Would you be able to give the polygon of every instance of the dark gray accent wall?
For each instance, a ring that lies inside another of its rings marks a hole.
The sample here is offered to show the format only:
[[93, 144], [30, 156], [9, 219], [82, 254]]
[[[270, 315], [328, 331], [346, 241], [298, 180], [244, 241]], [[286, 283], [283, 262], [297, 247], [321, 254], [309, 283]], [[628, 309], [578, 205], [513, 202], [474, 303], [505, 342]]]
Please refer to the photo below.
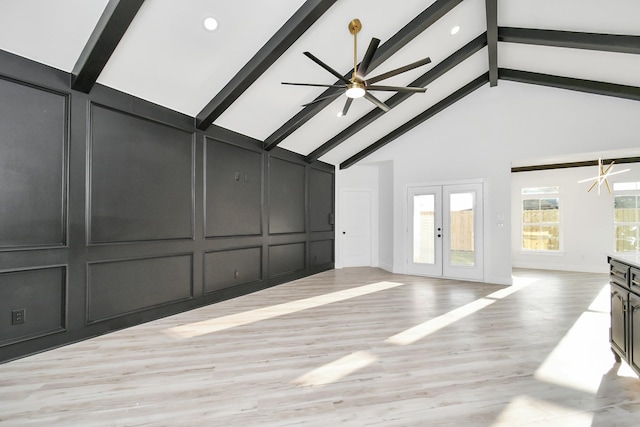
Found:
[[[303, 157], [281, 149], [264, 152], [262, 142], [212, 125], [205, 132], [195, 129], [196, 119], [96, 84], [90, 94], [70, 90], [71, 75], [0, 50], [0, 362], [5, 361], [244, 294], [333, 268], [334, 167], [320, 162], [306, 163]], [[24, 313], [24, 322], [15, 322], [14, 313]]]
[[259, 281], [263, 279], [262, 270], [262, 247], [252, 247], [254, 248], [234, 249], [209, 252], [205, 254], [204, 267], [204, 272], [205, 276], [204, 281], [205, 293], [207, 293], [236, 286]]
[[[30, 339], [37, 339], [55, 333], [64, 332], [66, 324], [65, 313], [66, 272], [64, 267], [55, 267], [17, 271], [12, 271], [0, 273], [0, 313], [2, 313], [2, 322], [0, 322], [0, 346], [6, 345]], [[12, 325], [12, 314], [13, 310], [25, 310], [25, 322], [20, 325]]]
[[166, 256], [152, 258], [88, 263], [87, 292], [87, 322], [91, 323], [107, 319], [169, 303], [191, 298], [193, 293], [192, 269], [193, 265], [191, 253], [182, 255]]
[[[66, 241], [65, 217], [66, 211], [66, 169], [68, 102], [68, 95], [23, 82], [0, 77], [0, 249], [24, 246], [47, 246], [64, 245]], [[31, 195], [26, 199], [25, 194]]]
[[333, 262], [334, 256], [334, 244], [333, 240], [322, 240], [320, 241], [316, 241], [310, 242], [309, 246], [310, 256], [310, 260], [311, 266], [315, 266], [324, 265]]
[[311, 169], [309, 179], [309, 209], [310, 229], [312, 232], [329, 231], [333, 230], [334, 218], [334, 213], [332, 208], [332, 204], [334, 183], [334, 175], [328, 172]]
[[177, 239], [189, 239], [193, 237], [192, 219], [194, 214], [193, 199], [193, 159], [195, 147], [191, 133], [133, 115], [96, 105], [91, 105], [89, 158], [90, 180], [89, 184], [90, 228], [89, 242], [93, 243]]
[[271, 157], [269, 167], [270, 176], [269, 193], [269, 234], [294, 233], [305, 232], [305, 172], [306, 168], [302, 165], [286, 160]]
[[206, 237], [216, 237], [246, 235], [260, 235], [262, 231], [263, 181], [263, 154], [255, 151], [212, 139], [205, 138], [205, 154]]
[[274, 245], [269, 248], [269, 265], [270, 277], [277, 277], [288, 273], [292, 273], [303, 270], [305, 266], [305, 243], [289, 243], [291, 244]]

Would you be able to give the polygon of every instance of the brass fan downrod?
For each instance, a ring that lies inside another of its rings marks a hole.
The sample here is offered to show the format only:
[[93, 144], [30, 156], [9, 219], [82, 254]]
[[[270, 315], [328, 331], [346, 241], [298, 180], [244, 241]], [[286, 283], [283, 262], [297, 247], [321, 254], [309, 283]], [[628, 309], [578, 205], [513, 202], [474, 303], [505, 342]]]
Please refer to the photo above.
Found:
[[351, 81], [354, 83], [356, 82], [357, 70], [357, 35], [362, 28], [361, 20], [357, 19], [353, 19], [348, 26], [349, 31], [354, 37], [354, 66], [353, 73]]

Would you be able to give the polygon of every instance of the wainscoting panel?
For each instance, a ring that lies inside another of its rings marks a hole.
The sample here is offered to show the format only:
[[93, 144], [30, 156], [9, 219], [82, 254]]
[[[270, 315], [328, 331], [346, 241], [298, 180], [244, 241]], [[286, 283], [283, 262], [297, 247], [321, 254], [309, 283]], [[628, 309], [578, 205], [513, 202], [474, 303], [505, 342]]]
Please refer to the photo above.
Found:
[[304, 270], [305, 266], [305, 243], [293, 243], [295, 244], [275, 245], [269, 247], [269, 275], [271, 278], [280, 276], [289, 273], [293, 273], [299, 271]]
[[305, 232], [305, 166], [271, 156], [269, 166], [269, 234]]
[[88, 323], [104, 320], [133, 312], [152, 308], [165, 304], [191, 298], [193, 294], [193, 257], [189, 253], [171, 256], [143, 259], [101, 262], [88, 264], [87, 291], [87, 319]]
[[[3, 316], [0, 320], [0, 346], [6, 345], [20, 341], [41, 337], [54, 333], [63, 331], [65, 327], [66, 275], [66, 268], [61, 266], [20, 271], [4, 272], [0, 273], [0, 312]], [[14, 324], [14, 311], [22, 311], [23, 322]]]
[[334, 223], [334, 213], [333, 209], [334, 193], [334, 179], [332, 173], [310, 168], [309, 171], [309, 210], [310, 232], [333, 231]]
[[255, 151], [208, 138], [205, 140], [206, 162], [205, 171], [206, 203], [206, 237], [213, 237], [249, 235], [259, 235], [262, 231], [262, 197], [263, 155]]
[[310, 266], [315, 267], [320, 265], [329, 264], [333, 262], [334, 258], [334, 240], [323, 240], [321, 241], [314, 241], [310, 242], [309, 246], [310, 258]]
[[0, 248], [44, 246], [61, 246], [66, 244], [66, 184], [68, 99], [66, 95], [10, 80], [0, 79]]
[[193, 224], [194, 144], [192, 134], [172, 127], [93, 104], [91, 108], [90, 186], [90, 243], [163, 240], [168, 239], [186, 239], [193, 237]]
[[262, 247], [249, 248], [210, 252], [205, 253], [204, 266], [205, 279], [204, 280], [205, 294], [218, 290], [258, 281], [262, 279], [261, 263], [262, 255]]

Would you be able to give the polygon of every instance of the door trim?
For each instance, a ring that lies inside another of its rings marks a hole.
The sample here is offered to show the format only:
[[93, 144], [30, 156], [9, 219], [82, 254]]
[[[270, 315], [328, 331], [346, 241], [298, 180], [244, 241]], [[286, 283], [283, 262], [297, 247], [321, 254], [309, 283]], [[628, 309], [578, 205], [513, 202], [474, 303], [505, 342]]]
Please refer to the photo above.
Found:
[[[409, 217], [410, 203], [409, 199], [412, 189], [428, 187], [435, 187], [439, 186], [443, 187], [443, 198], [444, 196], [444, 187], [449, 187], [480, 184], [480, 196], [482, 200], [482, 205], [479, 216], [475, 224], [482, 234], [482, 239], [476, 246], [478, 255], [477, 260], [477, 266], [480, 270], [479, 274], [479, 278], [471, 278], [448, 276], [434, 276], [432, 277], [453, 278], [474, 281], [484, 281], [485, 259], [484, 255], [485, 245], [484, 228], [485, 230], [484, 218], [486, 194], [486, 185], [484, 179], [470, 179], [466, 180], [440, 181], [420, 183], [410, 183], [405, 186], [403, 209], [403, 230], [404, 228], [402, 250], [404, 257], [403, 269], [405, 274], [416, 274], [414, 273], [409, 273], [409, 264], [412, 253], [409, 246], [413, 244], [413, 239], [410, 234]], [[443, 265], [443, 275], [445, 270]]]

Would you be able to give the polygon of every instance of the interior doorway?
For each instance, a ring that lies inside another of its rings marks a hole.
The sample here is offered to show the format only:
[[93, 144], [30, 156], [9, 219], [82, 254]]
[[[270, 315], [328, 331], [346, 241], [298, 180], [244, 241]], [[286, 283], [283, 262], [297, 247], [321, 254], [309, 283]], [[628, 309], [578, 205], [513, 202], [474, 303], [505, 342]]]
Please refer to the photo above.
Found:
[[344, 267], [365, 266], [372, 266], [372, 200], [373, 198], [371, 190], [350, 190], [344, 189], [340, 191], [340, 208], [341, 214], [340, 237], [342, 258]]
[[483, 183], [458, 184], [409, 187], [407, 205], [408, 219], [408, 251], [407, 270], [409, 274], [483, 281]]

